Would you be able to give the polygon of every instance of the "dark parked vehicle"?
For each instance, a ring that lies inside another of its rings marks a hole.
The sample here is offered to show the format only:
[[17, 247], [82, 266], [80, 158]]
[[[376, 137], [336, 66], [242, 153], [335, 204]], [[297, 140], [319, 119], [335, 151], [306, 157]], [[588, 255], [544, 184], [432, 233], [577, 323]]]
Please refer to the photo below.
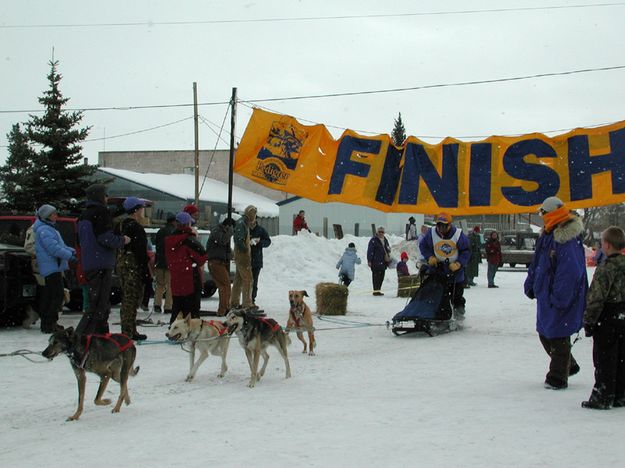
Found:
[[21, 324], [26, 316], [26, 307], [35, 304], [37, 284], [32, 271], [30, 255], [28, 255], [22, 247], [4, 243], [0, 243], [0, 326], [12, 326]]
[[508, 264], [514, 268], [517, 264], [529, 267], [533, 258], [535, 247], [539, 234], [531, 231], [517, 231], [515, 232], [505, 231], [500, 234], [500, 239], [502, 254], [502, 264]]

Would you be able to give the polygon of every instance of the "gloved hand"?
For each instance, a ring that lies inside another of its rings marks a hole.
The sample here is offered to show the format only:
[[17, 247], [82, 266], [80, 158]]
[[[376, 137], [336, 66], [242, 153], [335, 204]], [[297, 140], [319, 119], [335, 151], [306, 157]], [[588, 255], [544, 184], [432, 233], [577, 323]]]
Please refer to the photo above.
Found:
[[531, 289], [526, 292], [526, 296], [531, 299], [535, 299], [535, 295], [533, 289]]
[[457, 272], [456, 271], [460, 270], [461, 266], [461, 264], [460, 263], [456, 261], [457, 262], [453, 262], [449, 265], [449, 269], [453, 272]]
[[428, 260], [428, 264], [433, 267], [437, 265], [438, 264], [438, 260], [435, 256], [431, 256]]
[[594, 326], [593, 324], [585, 323], [584, 326], [585, 336], [588, 337], [592, 337], [594, 332]]
[[259, 243], [260, 239], [261, 238], [251, 238], [250, 240], [250, 244], [253, 246], [257, 245]]

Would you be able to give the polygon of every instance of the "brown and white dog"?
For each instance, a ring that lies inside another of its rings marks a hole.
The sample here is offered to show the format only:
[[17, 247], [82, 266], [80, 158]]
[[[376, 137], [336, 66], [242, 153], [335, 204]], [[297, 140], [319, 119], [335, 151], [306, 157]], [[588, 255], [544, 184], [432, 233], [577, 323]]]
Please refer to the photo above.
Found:
[[[303, 353], [307, 353], [311, 356], [315, 355], [314, 350], [316, 346], [313, 323], [312, 314], [310, 309], [304, 301], [304, 297], [309, 297], [305, 290], [300, 291], [292, 290], [289, 293], [289, 300], [290, 304], [289, 317], [287, 324], [288, 330], [295, 329], [298, 338], [304, 345]], [[308, 345], [303, 335], [302, 330], [307, 331], [309, 340]]]
[[[189, 372], [186, 378], [186, 382], [191, 382], [194, 378], [198, 369], [210, 354], [221, 357], [221, 368], [218, 377], [220, 378], [224, 377], [228, 369], [226, 361], [230, 338], [227, 332], [227, 328], [222, 321], [206, 321], [199, 318], [191, 318], [190, 314], [185, 317], [180, 312], [177, 317], [170, 327], [166, 335], [170, 340], [181, 343], [190, 342], [190, 363]], [[195, 353], [197, 349], [201, 353], [197, 360], [195, 360]]]

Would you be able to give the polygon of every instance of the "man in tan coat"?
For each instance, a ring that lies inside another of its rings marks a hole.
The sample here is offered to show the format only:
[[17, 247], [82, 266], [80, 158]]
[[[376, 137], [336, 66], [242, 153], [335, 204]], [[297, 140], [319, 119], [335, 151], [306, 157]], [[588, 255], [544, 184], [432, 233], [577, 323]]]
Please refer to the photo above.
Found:
[[252, 295], [252, 290], [253, 278], [251, 266], [251, 257], [250, 234], [249, 235], [250, 224], [256, 221], [257, 208], [251, 204], [245, 210], [243, 215], [235, 224], [233, 240], [234, 240], [234, 260], [236, 268], [236, 272], [232, 288], [232, 292], [230, 300], [230, 309], [241, 306], [244, 308], [253, 308]]

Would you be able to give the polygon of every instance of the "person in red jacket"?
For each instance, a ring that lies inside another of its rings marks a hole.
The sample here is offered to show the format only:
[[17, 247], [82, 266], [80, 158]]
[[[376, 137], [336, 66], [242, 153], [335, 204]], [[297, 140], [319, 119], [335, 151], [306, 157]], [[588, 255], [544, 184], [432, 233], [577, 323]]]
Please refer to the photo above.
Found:
[[305, 220], [305, 212], [304, 210], [300, 210], [297, 216], [294, 218], [293, 223], [293, 235], [297, 235], [300, 231], [304, 229], [310, 232], [311, 232]]
[[498, 234], [494, 229], [490, 234], [488, 239], [485, 244], [485, 249], [488, 267], [487, 274], [488, 284], [488, 288], [495, 288], [499, 287], [494, 284], [494, 277], [502, 261], [501, 247]]
[[189, 314], [194, 318], [198, 318], [200, 309], [202, 288], [201, 275], [201, 270], [207, 259], [206, 251], [197, 239], [191, 226], [193, 219], [187, 212], [181, 212], [176, 215], [177, 228], [171, 235], [165, 238], [165, 248], [167, 264], [171, 275], [171, 286], [173, 299], [170, 323], [171, 325], [180, 311], [185, 316]]

